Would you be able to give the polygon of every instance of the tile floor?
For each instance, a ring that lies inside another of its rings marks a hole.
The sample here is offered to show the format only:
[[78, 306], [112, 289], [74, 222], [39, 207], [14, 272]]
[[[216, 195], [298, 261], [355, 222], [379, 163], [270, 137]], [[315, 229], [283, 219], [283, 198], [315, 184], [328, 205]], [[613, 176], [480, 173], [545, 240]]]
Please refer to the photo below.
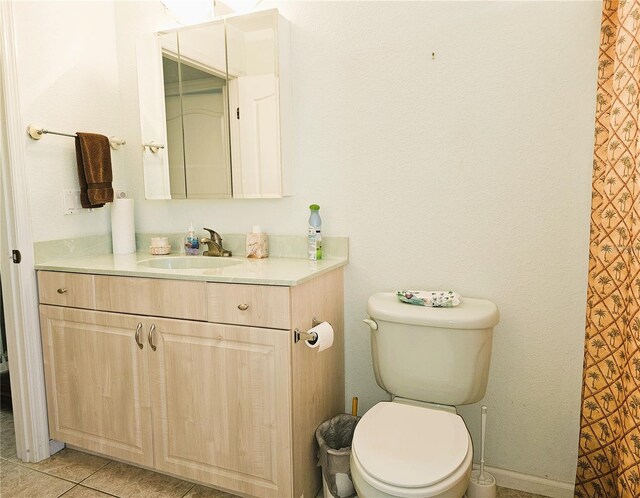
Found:
[[[35, 464], [22, 462], [17, 457], [16, 453], [13, 417], [11, 411], [0, 409], [0, 498], [106, 498], [110, 497], [131, 498], [238, 498], [230, 494], [125, 464], [66, 448], [45, 461]], [[540, 496], [504, 488], [498, 488], [498, 498], [542, 498]]]

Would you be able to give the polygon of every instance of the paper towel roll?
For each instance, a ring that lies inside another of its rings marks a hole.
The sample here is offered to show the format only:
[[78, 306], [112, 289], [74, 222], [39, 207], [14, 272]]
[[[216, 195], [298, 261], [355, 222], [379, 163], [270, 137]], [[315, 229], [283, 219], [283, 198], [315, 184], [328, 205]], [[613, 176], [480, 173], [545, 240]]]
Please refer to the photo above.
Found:
[[318, 349], [318, 351], [323, 351], [327, 349], [332, 346], [334, 338], [334, 331], [332, 327], [328, 322], [325, 321], [312, 328], [307, 332], [311, 333], [314, 332], [317, 334], [317, 339], [313, 343], [307, 340], [306, 342], [307, 346], [311, 348]]
[[116, 198], [111, 205], [111, 215], [112, 237], [113, 254], [127, 254], [136, 252], [135, 230], [134, 219], [134, 203], [133, 199], [123, 198], [125, 199]]

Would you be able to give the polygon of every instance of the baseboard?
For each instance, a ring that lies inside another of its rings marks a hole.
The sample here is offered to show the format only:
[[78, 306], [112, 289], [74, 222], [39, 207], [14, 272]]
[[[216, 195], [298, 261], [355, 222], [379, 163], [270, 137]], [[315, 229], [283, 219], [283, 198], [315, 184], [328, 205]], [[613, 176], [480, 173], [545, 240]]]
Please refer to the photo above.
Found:
[[[574, 494], [574, 483], [564, 482], [516, 472], [487, 466], [485, 466], [485, 470], [494, 476], [498, 486], [527, 492], [554, 498], [573, 498]], [[474, 463], [474, 469], [480, 467]]]
[[[526, 492], [553, 498], [574, 498], [574, 483], [569, 483], [562, 481], [553, 480], [493, 467], [485, 466], [485, 470], [494, 476], [498, 486]], [[322, 487], [315, 498], [321, 498], [324, 496]], [[480, 465], [474, 464], [473, 468], [478, 469]]]

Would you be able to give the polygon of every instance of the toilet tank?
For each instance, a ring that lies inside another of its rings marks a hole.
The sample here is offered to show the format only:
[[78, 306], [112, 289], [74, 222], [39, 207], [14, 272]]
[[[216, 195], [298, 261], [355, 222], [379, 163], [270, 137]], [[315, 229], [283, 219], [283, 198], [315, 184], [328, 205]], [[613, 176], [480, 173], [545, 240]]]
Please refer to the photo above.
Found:
[[491, 358], [493, 329], [500, 319], [496, 305], [489, 300], [463, 297], [459, 306], [448, 308], [441, 308], [418, 306], [400, 302], [394, 293], [377, 293], [370, 297], [367, 304], [367, 311], [371, 319], [371, 339], [372, 357], [376, 381], [381, 388], [395, 396], [416, 400], [447, 405], [462, 405], [477, 402], [485, 395]]

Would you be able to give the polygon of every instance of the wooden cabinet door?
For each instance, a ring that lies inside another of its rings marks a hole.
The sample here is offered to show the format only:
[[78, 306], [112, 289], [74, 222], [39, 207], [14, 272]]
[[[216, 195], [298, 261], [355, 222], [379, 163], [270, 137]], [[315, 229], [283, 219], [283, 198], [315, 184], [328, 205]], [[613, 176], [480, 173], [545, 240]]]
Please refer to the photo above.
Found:
[[292, 495], [290, 367], [290, 332], [286, 331], [163, 319], [149, 319], [156, 326], [151, 338], [157, 350], [149, 352], [151, 392], [153, 411], [155, 462], [156, 469], [242, 494], [260, 497], [286, 498]]
[[144, 324], [140, 317], [41, 305], [40, 313], [50, 433], [52, 438], [112, 457], [149, 466], [153, 464], [151, 419], [148, 384], [147, 343], [141, 342], [145, 349], [140, 349], [135, 339], [136, 327], [143, 329]]

